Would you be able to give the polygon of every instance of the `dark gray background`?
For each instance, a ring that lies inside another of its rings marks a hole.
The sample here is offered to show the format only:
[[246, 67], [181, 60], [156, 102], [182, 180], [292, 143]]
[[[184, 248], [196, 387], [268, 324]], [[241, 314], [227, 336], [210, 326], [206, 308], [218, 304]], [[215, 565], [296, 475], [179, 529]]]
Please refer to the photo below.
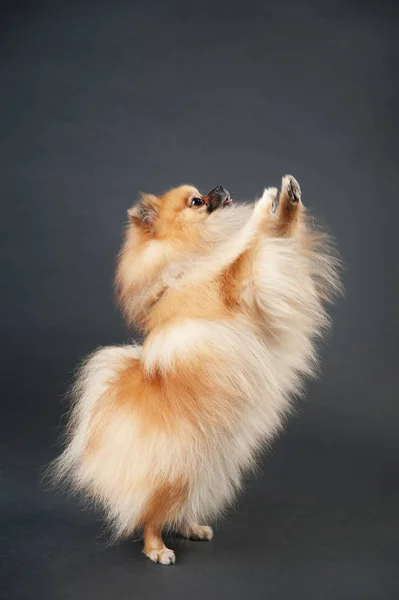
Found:
[[[1, 126], [1, 340], [1, 510], [2, 600], [85, 600], [182, 598], [296, 600], [393, 599], [399, 597], [398, 314], [398, 121], [398, 14], [394, 3], [294, 0], [255, 2], [143, 2], [117, 0], [106, 2], [14, 2], [2, 7], [0, 80]], [[151, 564], [141, 553], [141, 544], [128, 541], [109, 548], [96, 515], [81, 509], [75, 500], [48, 495], [40, 482], [40, 468], [56, 455], [63, 394], [77, 361], [96, 346], [127, 341], [129, 336], [113, 303], [112, 278], [126, 210], [141, 190], [157, 193], [185, 181], [205, 190], [222, 183], [237, 197], [251, 199], [287, 172], [296, 175], [302, 186], [305, 204], [333, 231], [346, 264], [346, 299], [335, 306], [333, 335], [322, 351], [323, 378], [308, 385], [306, 399], [265, 461], [262, 473], [252, 479], [229, 517], [217, 524], [212, 544], [170, 540], [177, 553], [177, 565], [169, 568]]]

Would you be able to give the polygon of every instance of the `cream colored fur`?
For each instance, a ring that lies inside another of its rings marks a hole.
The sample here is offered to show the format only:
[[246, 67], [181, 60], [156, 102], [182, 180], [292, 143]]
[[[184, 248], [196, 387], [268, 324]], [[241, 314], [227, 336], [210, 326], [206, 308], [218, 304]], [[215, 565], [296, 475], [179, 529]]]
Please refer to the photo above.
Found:
[[[69, 481], [73, 486], [101, 504], [117, 536], [132, 532], [138, 524], [148, 501], [159, 482], [188, 481], [188, 494], [166, 526], [182, 529], [186, 523], [197, 523], [214, 518], [232, 501], [245, 473], [254, 466], [259, 450], [270, 443], [280, 430], [293, 398], [302, 390], [303, 378], [314, 373], [316, 363], [315, 342], [329, 322], [324, 305], [339, 288], [335, 260], [331, 255], [325, 240], [313, 235], [307, 223], [290, 237], [276, 237], [261, 232], [265, 222], [277, 218], [269, 212], [276, 189], [267, 190], [255, 207], [237, 206], [211, 214], [204, 222], [197, 245], [200, 249], [177, 250], [167, 242], [151, 241], [136, 259], [151, 266], [159, 264], [156, 277], [147, 279], [145, 270], [132, 269], [128, 277], [139, 282], [142, 292], [131, 298], [130, 312], [142, 312], [163, 291], [157, 305], [168, 302], [175, 309], [170, 318], [149, 331], [142, 347], [129, 346], [104, 348], [94, 353], [82, 367], [74, 392], [74, 403], [66, 448], [52, 467], [56, 479]], [[118, 405], [107, 416], [101, 443], [90, 453], [86, 452], [93, 414], [102, 409], [103, 396], [112, 396], [113, 387], [124, 369], [138, 360], [145, 377], [163, 377], [182, 372], [195, 380], [198, 364], [209, 381], [213, 398], [202, 398], [200, 389], [194, 406], [201, 406], [194, 419], [171, 418], [164, 430], [142, 423], [134, 408], [128, 413]], [[182, 317], [173, 299], [187, 292], [190, 302], [199, 304], [212, 287], [216, 278], [248, 249], [253, 251], [250, 268], [239, 282], [235, 291], [239, 304], [225, 319]]]

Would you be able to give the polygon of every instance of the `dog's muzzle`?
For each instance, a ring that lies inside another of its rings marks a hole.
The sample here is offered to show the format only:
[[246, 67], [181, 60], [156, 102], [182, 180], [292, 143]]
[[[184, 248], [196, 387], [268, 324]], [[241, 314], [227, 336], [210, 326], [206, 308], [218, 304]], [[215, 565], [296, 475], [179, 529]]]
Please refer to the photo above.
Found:
[[213, 212], [216, 209], [220, 207], [224, 207], [232, 203], [232, 198], [231, 200], [230, 193], [222, 186], [217, 186], [207, 194], [207, 209], [209, 213]]

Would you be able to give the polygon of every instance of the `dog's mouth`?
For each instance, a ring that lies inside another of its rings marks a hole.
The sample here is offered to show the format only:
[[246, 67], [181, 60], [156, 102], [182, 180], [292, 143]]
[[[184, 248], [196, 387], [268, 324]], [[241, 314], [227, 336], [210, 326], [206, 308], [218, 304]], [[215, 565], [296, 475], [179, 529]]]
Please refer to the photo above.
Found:
[[221, 186], [217, 186], [217, 187], [210, 191], [206, 196], [207, 200], [207, 209], [208, 213], [212, 212], [218, 208], [223, 207], [223, 208], [232, 204], [233, 201], [228, 190]]

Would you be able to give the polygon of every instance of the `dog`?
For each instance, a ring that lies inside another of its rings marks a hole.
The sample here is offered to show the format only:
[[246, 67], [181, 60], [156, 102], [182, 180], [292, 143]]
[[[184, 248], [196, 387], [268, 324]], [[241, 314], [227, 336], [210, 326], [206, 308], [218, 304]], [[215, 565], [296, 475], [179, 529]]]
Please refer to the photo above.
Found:
[[65, 449], [51, 466], [55, 482], [66, 482], [102, 507], [116, 539], [143, 529], [145, 554], [154, 562], [174, 564], [176, 554], [163, 543], [162, 532], [169, 529], [190, 539], [211, 540], [213, 533], [208, 523], [227, 508], [242, 485], [244, 475], [255, 467], [259, 451], [279, 433], [295, 397], [302, 391], [304, 379], [315, 374], [317, 341], [329, 325], [327, 307], [340, 289], [339, 264], [327, 235], [315, 228], [302, 203], [300, 186], [292, 176], [284, 176], [280, 190], [268, 187], [254, 205], [234, 203], [227, 190], [219, 186], [203, 196], [196, 188], [186, 184], [159, 196], [145, 194], [128, 212], [129, 221], [117, 266], [115, 289], [127, 323], [143, 331], [144, 344], [100, 348], [83, 363], [75, 383]]

